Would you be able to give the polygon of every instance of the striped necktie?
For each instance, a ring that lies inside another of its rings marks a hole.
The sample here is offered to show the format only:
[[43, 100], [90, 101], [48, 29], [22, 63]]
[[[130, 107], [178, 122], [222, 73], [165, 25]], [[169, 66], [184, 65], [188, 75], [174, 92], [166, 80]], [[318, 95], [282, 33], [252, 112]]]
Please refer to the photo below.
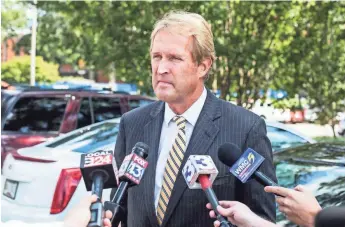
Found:
[[186, 134], [185, 129], [186, 123], [186, 119], [180, 116], [174, 116], [173, 121], [177, 123], [178, 128], [178, 132], [175, 140], [169, 153], [169, 157], [168, 157], [163, 178], [162, 188], [161, 189], [157, 209], [157, 217], [159, 225], [161, 225], [163, 221], [166, 210], [168, 205], [169, 199], [171, 195], [177, 175], [183, 159], [186, 146]]

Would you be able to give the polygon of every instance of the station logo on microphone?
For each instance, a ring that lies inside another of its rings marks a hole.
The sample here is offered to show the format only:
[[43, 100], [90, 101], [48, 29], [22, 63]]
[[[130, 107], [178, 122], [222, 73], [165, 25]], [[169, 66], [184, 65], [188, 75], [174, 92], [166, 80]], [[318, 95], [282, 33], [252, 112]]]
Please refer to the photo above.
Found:
[[230, 169], [230, 172], [234, 175], [243, 183], [245, 183], [258, 168], [264, 160], [264, 158], [259, 154], [252, 149], [248, 148], [235, 163]]

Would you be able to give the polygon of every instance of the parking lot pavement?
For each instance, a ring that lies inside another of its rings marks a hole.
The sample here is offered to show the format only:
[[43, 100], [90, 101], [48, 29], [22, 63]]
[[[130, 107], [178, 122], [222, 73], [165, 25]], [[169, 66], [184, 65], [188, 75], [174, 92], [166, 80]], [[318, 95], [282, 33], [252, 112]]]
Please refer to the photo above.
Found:
[[[286, 124], [288, 127], [298, 131], [309, 137], [314, 138], [312, 137], [329, 136], [333, 136], [333, 134], [331, 126], [327, 125], [321, 125], [309, 123], [300, 123], [296, 124]], [[337, 126], [336, 128], [336, 134], [337, 132]]]

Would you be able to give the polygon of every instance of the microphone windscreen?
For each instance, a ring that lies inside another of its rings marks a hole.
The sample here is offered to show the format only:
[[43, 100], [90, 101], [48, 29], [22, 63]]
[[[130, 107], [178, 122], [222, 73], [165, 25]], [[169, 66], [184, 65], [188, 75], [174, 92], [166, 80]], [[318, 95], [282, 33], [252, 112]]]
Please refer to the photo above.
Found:
[[[134, 147], [132, 151], [141, 157], [145, 159], [148, 155], [149, 147], [148, 145], [142, 142], [137, 142]], [[140, 148], [141, 149], [136, 149], [136, 148]]]
[[239, 148], [239, 147], [232, 143], [226, 143], [222, 145], [221, 145], [218, 150], [218, 157], [220, 161], [229, 167], [230, 167], [240, 158], [242, 154]]
[[331, 207], [325, 208], [317, 214], [316, 218], [315, 219], [315, 227], [345, 227], [345, 206], [341, 206], [339, 207]]

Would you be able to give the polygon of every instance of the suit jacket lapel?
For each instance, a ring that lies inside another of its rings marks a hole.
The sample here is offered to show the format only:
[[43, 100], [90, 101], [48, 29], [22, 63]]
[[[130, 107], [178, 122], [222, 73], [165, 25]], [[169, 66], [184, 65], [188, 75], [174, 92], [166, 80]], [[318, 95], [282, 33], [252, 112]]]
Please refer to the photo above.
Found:
[[[146, 195], [142, 197], [145, 201], [146, 209], [152, 226], [159, 226], [157, 221], [154, 203], [155, 174], [156, 170], [156, 166], [158, 158], [158, 153], [160, 137], [162, 125], [164, 118], [164, 102], [159, 102], [151, 111], [150, 115], [151, 119], [144, 127], [144, 142], [150, 147], [149, 153], [147, 158], [148, 166], [143, 177], [142, 182], [144, 185], [144, 192]], [[140, 201], [137, 202], [140, 203]]]
[[184, 166], [188, 158], [191, 154], [202, 155], [207, 153], [209, 147], [213, 142], [215, 138], [219, 131], [219, 129], [213, 121], [220, 117], [220, 112], [219, 101], [209, 90], [207, 96], [203, 109], [200, 114], [195, 126], [182, 163], [179, 170], [179, 173], [176, 180], [163, 221], [162, 226], [163, 227], [166, 225], [181, 197], [184, 191], [188, 187], [181, 173]]

